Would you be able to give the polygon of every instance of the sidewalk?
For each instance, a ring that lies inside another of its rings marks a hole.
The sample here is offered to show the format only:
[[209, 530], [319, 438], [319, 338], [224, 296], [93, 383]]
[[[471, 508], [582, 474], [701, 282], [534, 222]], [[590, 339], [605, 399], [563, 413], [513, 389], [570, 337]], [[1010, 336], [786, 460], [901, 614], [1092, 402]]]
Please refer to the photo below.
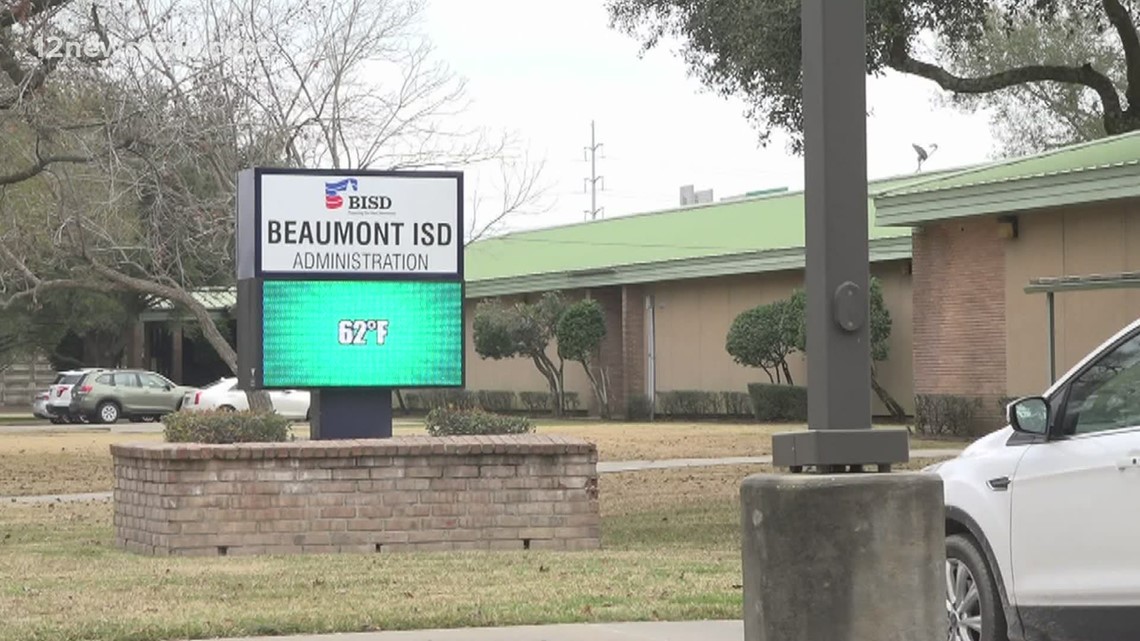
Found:
[[[599, 474], [639, 471], [653, 469], [668, 469], [749, 464], [771, 464], [771, 455], [763, 456], [648, 460], [612, 461], [598, 462], [597, 469]], [[10, 496], [0, 496], [0, 504], [36, 504], [111, 500], [112, 492], [95, 492], [93, 493], [48, 495]], [[912, 460], [954, 457], [960, 453], [961, 449], [918, 449], [910, 452]]]
[[[572, 624], [486, 628], [468, 628], [445, 630], [431, 630], [275, 637], [256, 637], [257, 641], [702, 641], [739, 640], [743, 638], [743, 621], [648, 622], [601, 624]], [[254, 641], [255, 638], [216, 639], [212, 641]]]

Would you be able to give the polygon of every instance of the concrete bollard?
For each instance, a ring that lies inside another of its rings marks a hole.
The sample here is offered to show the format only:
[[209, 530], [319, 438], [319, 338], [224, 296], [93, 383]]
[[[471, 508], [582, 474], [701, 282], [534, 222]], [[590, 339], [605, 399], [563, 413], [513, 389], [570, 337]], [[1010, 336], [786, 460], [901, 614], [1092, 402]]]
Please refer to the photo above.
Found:
[[822, 475], [800, 474], [764, 474], [747, 477], [741, 485], [744, 622], [744, 641], [936, 641], [946, 638], [944, 509], [941, 479], [934, 474], [916, 473]]

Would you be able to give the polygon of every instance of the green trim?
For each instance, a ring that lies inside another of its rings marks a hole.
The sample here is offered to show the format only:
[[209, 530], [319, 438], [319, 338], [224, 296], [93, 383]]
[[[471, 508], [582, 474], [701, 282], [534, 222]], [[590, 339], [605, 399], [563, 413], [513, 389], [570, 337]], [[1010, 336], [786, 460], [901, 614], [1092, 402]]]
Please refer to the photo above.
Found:
[[[740, 253], [621, 265], [601, 269], [576, 272], [558, 272], [473, 281], [467, 282], [467, 298], [480, 298], [534, 292], [657, 282], [803, 269], [805, 262], [804, 247], [787, 249]], [[906, 236], [873, 240], [868, 243], [871, 263], [910, 259], [912, 254], [911, 238]]]
[[948, 219], [1028, 211], [1130, 198], [1140, 198], [1140, 160], [1091, 169], [1079, 169], [1028, 178], [970, 185], [924, 192], [885, 194], [875, 198], [876, 223], [885, 226], [906, 226]]

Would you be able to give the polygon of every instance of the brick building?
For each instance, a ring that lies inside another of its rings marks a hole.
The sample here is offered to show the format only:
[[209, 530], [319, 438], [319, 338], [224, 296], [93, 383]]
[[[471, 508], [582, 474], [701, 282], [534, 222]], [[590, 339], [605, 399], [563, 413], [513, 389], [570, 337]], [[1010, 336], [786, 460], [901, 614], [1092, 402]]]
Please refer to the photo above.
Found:
[[1140, 290], [1116, 288], [1058, 294], [1053, 315], [1055, 364], [1050, 368], [1049, 318], [1044, 295], [1026, 291], [1034, 279], [1140, 271], [1140, 131], [1041, 154], [973, 168], [883, 191], [875, 198], [879, 225], [913, 229], [914, 391], [917, 396], [955, 396], [977, 403], [977, 432], [1000, 426], [1003, 398], [1042, 392], [1052, 381], [1050, 371], [1063, 372], [1123, 326], [1140, 316]]
[[[882, 383], [910, 414], [916, 410], [916, 397], [958, 398], [977, 403], [975, 430], [991, 429], [1000, 421], [1000, 402], [1007, 397], [1041, 391], [1048, 383], [1048, 325], [1044, 296], [1025, 292], [1031, 279], [1140, 270], [1140, 132], [1026, 157], [951, 170], [872, 181], [869, 186], [871, 272], [883, 281], [885, 302], [893, 318], [890, 359], [878, 367]], [[804, 238], [802, 192], [781, 192], [690, 204], [674, 209], [503, 235], [473, 244], [467, 251], [468, 390], [543, 392], [547, 384], [529, 360], [487, 361], [474, 354], [470, 333], [475, 304], [486, 298], [531, 299], [556, 289], [572, 298], [590, 296], [602, 302], [610, 325], [602, 355], [609, 371], [615, 413], [621, 416], [637, 396], [651, 397], [671, 391], [741, 392], [749, 382], [767, 380], [763, 372], [735, 364], [724, 348], [726, 332], [736, 315], [748, 308], [786, 296], [803, 284]], [[1058, 294], [1055, 307], [1055, 367], [1061, 372], [1126, 322], [1140, 316], [1140, 291], [1118, 289]], [[589, 400], [590, 386], [576, 363], [566, 368], [566, 388]], [[796, 353], [789, 362], [796, 384], [807, 383], [803, 358]], [[161, 306], [147, 313], [149, 323], [165, 323]], [[873, 396], [876, 413], [885, 410]]]

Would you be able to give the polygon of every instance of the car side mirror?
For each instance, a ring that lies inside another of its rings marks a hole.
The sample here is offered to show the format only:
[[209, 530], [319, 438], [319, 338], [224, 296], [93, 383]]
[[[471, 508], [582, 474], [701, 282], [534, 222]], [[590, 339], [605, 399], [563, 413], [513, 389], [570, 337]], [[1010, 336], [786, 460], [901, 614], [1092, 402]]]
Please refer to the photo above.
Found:
[[1008, 424], [1016, 431], [1036, 435], [1043, 435], [1047, 434], [1050, 421], [1048, 402], [1042, 397], [1025, 397], [1015, 400], [1007, 406], [1006, 411]]

